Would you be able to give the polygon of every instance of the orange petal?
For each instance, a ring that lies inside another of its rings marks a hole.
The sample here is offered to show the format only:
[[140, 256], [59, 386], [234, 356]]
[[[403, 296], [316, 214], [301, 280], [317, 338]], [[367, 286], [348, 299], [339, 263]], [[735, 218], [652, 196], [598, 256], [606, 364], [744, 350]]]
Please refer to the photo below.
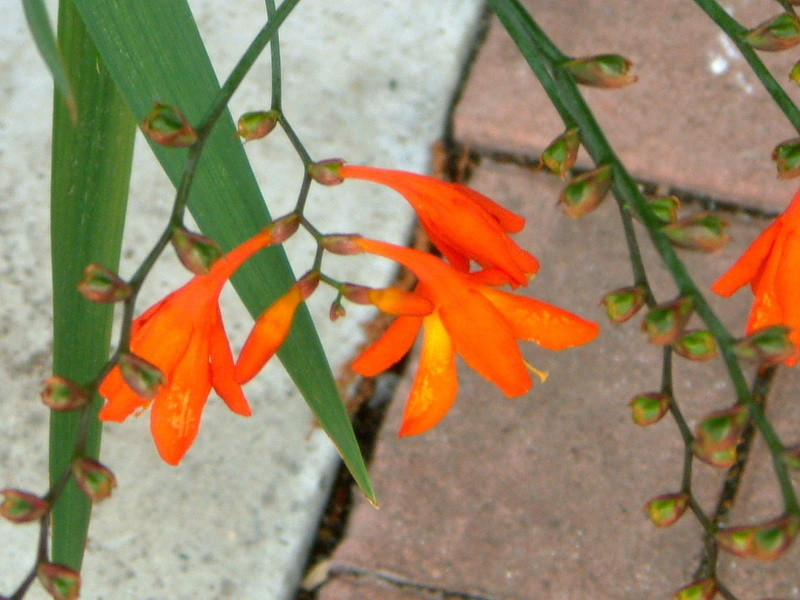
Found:
[[99, 388], [99, 394], [108, 400], [97, 415], [101, 421], [122, 422], [137, 409], [147, 406], [150, 401], [137, 395], [124, 381], [120, 373], [119, 367], [115, 366], [103, 380]]
[[244, 416], [251, 416], [251, 410], [241, 388], [241, 386], [235, 379], [234, 373], [235, 369], [231, 350], [225, 332], [221, 314], [217, 306], [215, 322], [211, 329], [210, 338], [211, 382], [214, 389], [233, 412]]
[[719, 278], [711, 285], [711, 290], [719, 295], [728, 297], [745, 284], [754, 280], [757, 276], [773, 246], [783, 225], [780, 216], [764, 230], [751, 244], [735, 263]]
[[549, 350], [559, 350], [587, 343], [597, 336], [599, 329], [596, 323], [586, 320], [560, 308], [535, 299], [485, 287], [479, 290], [499, 311], [510, 323], [517, 338], [535, 342], [542, 347]]
[[177, 465], [190, 447], [198, 432], [203, 409], [211, 389], [210, 370], [208, 361], [209, 351], [208, 341], [199, 335], [195, 335], [174, 371], [168, 374], [169, 381], [152, 403], [151, 414], [151, 430], [157, 450], [164, 461], [172, 465]]
[[457, 394], [458, 385], [454, 349], [447, 332], [438, 316], [434, 314], [424, 319], [424, 336], [419, 365], [405, 409], [398, 436], [419, 434], [431, 428], [439, 422], [451, 407]]
[[485, 378], [501, 388], [508, 397], [517, 396], [526, 392], [533, 384], [520, 352], [511, 326], [486, 298], [477, 292], [471, 290], [454, 301], [440, 306], [439, 310], [441, 318], [451, 338], [457, 353], [463, 357], [467, 364]]
[[400, 360], [410, 349], [418, 333], [423, 318], [411, 316], [401, 316], [392, 323], [378, 340], [363, 351], [352, 364], [353, 370], [365, 377], [372, 377], [384, 371]]
[[496, 220], [503, 230], [510, 233], [516, 233], [522, 230], [525, 225], [525, 219], [522, 217], [506, 209], [489, 198], [466, 186], [453, 182], [450, 186], [468, 197]]
[[297, 308], [304, 298], [299, 285], [293, 285], [287, 293], [280, 298], [259, 317], [243, 347], [235, 367], [235, 378], [239, 383], [244, 384], [253, 378], [276, 352], [288, 335], [291, 327], [292, 320]]
[[389, 314], [400, 315], [406, 315], [425, 316], [429, 314], [433, 311], [433, 304], [426, 298], [415, 293], [409, 292], [396, 288], [391, 288], [373, 289], [368, 290], [368, 295], [370, 302], [382, 311]]
[[[781, 310], [781, 322], [791, 328], [790, 339], [796, 346], [800, 347], [800, 229], [793, 229], [787, 236], [781, 255], [779, 270], [777, 274], [777, 300]], [[786, 360], [785, 365], [792, 366], [798, 362], [798, 354]]]

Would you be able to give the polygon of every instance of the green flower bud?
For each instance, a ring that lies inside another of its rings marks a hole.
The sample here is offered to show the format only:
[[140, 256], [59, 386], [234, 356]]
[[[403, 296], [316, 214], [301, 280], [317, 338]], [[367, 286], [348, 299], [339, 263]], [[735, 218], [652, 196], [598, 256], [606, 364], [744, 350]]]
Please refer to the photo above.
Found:
[[771, 158], [775, 161], [777, 169], [777, 175], [779, 179], [788, 179], [800, 176], [800, 138], [796, 138], [780, 143], [774, 150]]
[[632, 63], [620, 55], [610, 54], [605, 54], [570, 60], [563, 65], [571, 74], [577, 83], [599, 88], [612, 89], [621, 87], [636, 82], [638, 77], [629, 73]]
[[725, 233], [728, 223], [714, 215], [703, 213], [665, 225], [662, 229], [674, 246], [687, 249], [704, 251], [709, 252], [717, 250], [729, 241], [730, 236]]
[[745, 34], [744, 39], [750, 46], [757, 50], [768, 51], [778, 51], [790, 48], [800, 43], [800, 21], [797, 16], [791, 13], [785, 12], [761, 24]]
[[641, 426], [645, 426], [653, 424], [657, 422], [669, 411], [670, 397], [662, 393], [654, 392], [656, 393], [646, 393], [635, 396], [629, 401], [629, 406], [631, 407], [632, 419], [634, 423]]
[[609, 321], [615, 324], [623, 323], [628, 320], [638, 312], [645, 303], [646, 299], [646, 290], [641, 286], [631, 286], [616, 290], [607, 294], [602, 298], [601, 302], [605, 307]]
[[180, 227], [172, 230], [171, 242], [182, 264], [191, 272], [197, 275], [204, 275], [208, 273], [215, 262], [221, 257], [222, 253], [218, 245], [209, 238]]
[[748, 526], [731, 527], [720, 530], [716, 535], [717, 542], [721, 548], [732, 554], [764, 561], [774, 561], [785, 552], [794, 540], [800, 527], [800, 519], [793, 515], [786, 515], [758, 525]]
[[678, 339], [672, 342], [672, 347], [675, 352], [680, 355], [691, 360], [703, 361], [713, 359], [717, 354], [717, 345], [711, 333], [706, 330], [694, 330], [685, 333]]
[[162, 371], [147, 361], [131, 353], [124, 353], [119, 357], [118, 364], [122, 378], [135, 393], [144, 398], [149, 399], [153, 399], [158, 392], [160, 386], [164, 384], [166, 379]]
[[81, 582], [79, 574], [66, 566], [59, 564], [42, 562], [37, 566], [37, 577], [42, 585], [55, 600], [76, 600], [79, 596]]
[[64, 377], [53, 375], [44, 381], [44, 388], [41, 395], [43, 403], [52, 410], [59, 411], [69, 411], [79, 409], [84, 407], [88, 401], [88, 397], [84, 388], [76, 383]]
[[107, 468], [95, 460], [85, 457], [77, 459], [72, 466], [73, 474], [78, 485], [84, 493], [94, 501], [100, 501], [108, 498], [111, 494], [113, 489], [117, 484], [114, 474]]
[[322, 185], [329, 186], [336, 185], [342, 183], [343, 179], [338, 172], [344, 161], [341, 159], [327, 159], [325, 160], [310, 164], [307, 168], [308, 175], [316, 182]]
[[677, 212], [680, 207], [680, 201], [676, 196], [672, 195], [673, 196], [668, 196], [651, 199], [648, 203], [649, 207], [662, 222], [666, 224], [675, 222], [677, 219]]
[[755, 331], [734, 346], [735, 353], [742, 359], [756, 362], [763, 366], [778, 364], [796, 355], [798, 350], [790, 338], [791, 328], [784, 325], [774, 325], [765, 327]]
[[714, 467], [721, 469], [727, 469], [736, 464], [737, 458], [736, 445], [732, 446], [723, 450], [712, 450], [705, 447], [696, 441], [692, 444], [692, 451], [698, 459]]
[[20, 490], [12, 489], [5, 489], [0, 492], [4, 500], [0, 504], [0, 516], [14, 523], [24, 523], [38, 520], [50, 511], [50, 507], [49, 503], [37, 496]]
[[705, 578], [707, 579], [697, 580], [675, 592], [672, 596], [673, 600], [712, 600], [717, 592], [717, 586], [715, 580], [711, 578]]
[[156, 103], [153, 109], [145, 119], [141, 126], [144, 133], [155, 143], [169, 147], [187, 147], [193, 145], [197, 140], [197, 134], [184, 116], [176, 107], [160, 103]]
[[689, 504], [689, 499], [686, 493], [673, 493], [659, 496], [650, 500], [645, 506], [645, 511], [653, 523], [659, 527], [666, 527], [671, 525], [677, 521], [685, 512]]
[[550, 144], [542, 153], [540, 160], [542, 165], [549, 171], [565, 180], [567, 174], [574, 165], [576, 161], [580, 145], [580, 137], [578, 128], [574, 127], [567, 130], [554, 140]]
[[679, 337], [691, 316], [693, 308], [693, 303], [690, 297], [678, 297], [677, 299], [669, 303], [656, 306], [650, 309], [642, 324], [642, 331], [647, 334], [651, 344], [664, 346], [671, 343]]
[[89, 301], [99, 303], [112, 303], [126, 300], [131, 294], [130, 286], [115, 273], [97, 264], [89, 264], [84, 270], [83, 278], [77, 284], [78, 291]]
[[790, 72], [790, 79], [796, 83], [796, 84], [800, 85], [800, 61], [797, 61], [793, 66]]
[[744, 404], [738, 404], [730, 408], [713, 412], [705, 416], [696, 427], [695, 432], [696, 444], [700, 446], [707, 451], [722, 451], [736, 446], [739, 442], [743, 431], [750, 419], [749, 412]]
[[594, 210], [606, 197], [611, 187], [613, 172], [611, 165], [603, 165], [591, 171], [582, 174], [572, 179], [564, 189], [561, 194], [559, 201], [563, 206], [564, 211], [572, 218], [578, 218]]
[[278, 112], [274, 110], [268, 111], [258, 111], [245, 113], [239, 119], [237, 123], [237, 135], [242, 138], [245, 142], [263, 138], [267, 136], [275, 127], [278, 121]]

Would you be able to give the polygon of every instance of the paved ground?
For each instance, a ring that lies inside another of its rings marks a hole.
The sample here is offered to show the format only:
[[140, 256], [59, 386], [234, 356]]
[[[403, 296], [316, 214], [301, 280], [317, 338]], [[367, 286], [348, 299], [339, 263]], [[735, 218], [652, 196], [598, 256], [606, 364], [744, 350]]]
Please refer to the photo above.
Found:
[[[641, 508], [652, 497], [678, 488], [682, 449], [676, 428], [669, 420], [643, 430], [630, 423], [627, 401], [634, 394], [659, 387], [660, 351], [644, 343], [637, 322], [608, 326], [597, 303], [605, 292], [631, 282], [617, 208], [610, 200], [591, 216], [572, 222], [554, 205], [562, 183], [553, 177], [490, 158], [506, 152], [524, 158], [534, 157], [561, 129], [553, 111], [504, 31], [495, 22], [469, 76], [467, 90], [455, 113], [455, 138], [480, 156], [470, 184], [528, 218], [528, 228], [519, 238], [543, 263], [529, 293], [601, 322], [601, 334], [593, 344], [556, 355], [530, 347], [525, 352], [531, 363], [550, 372], [550, 378], [522, 398], [510, 400], [462, 364], [459, 371], [460, 391], [455, 407], [437, 428], [418, 437], [398, 439], [396, 433], [415, 366], [414, 354], [378, 439], [372, 473], [381, 504], [380, 511], [358, 500], [346, 536], [329, 565], [330, 577], [319, 593], [320, 600], [537, 599], [661, 599], [689, 581], [700, 554], [699, 528], [690, 516], [665, 531], [652, 527]], [[772, 146], [793, 134], [735, 52], [691, 2], [524, 2], [567, 53], [621, 52], [634, 60], [641, 82], [623, 90], [586, 92], [618, 151], [636, 175], [646, 181], [769, 211], [781, 210], [796, 188], [796, 182], [777, 182], [769, 158]], [[797, 547], [772, 566], [724, 558], [722, 575], [739, 598], [800, 598]], [[699, 365], [676, 359], [676, 395], [692, 421], [710, 409], [731, 404], [731, 388], [718, 361]], [[733, 243], [714, 255], [682, 254], [699, 283], [707, 287], [769, 221], [728, 213]], [[779, 510], [772, 475], [762, 448], [743, 486], [737, 520], [765, 518]], [[797, 370], [780, 372], [771, 408], [788, 440], [800, 435]], [[751, 298], [744, 292], [730, 300], [708, 299], [735, 331], [742, 328]], [[731, 2], [733, 14], [753, 26], [776, 10], [771, 2]], [[719, 476], [703, 465], [697, 467], [697, 487], [707, 506], [712, 504]], [[674, 294], [674, 287], [649, 251], [648, 258], [661, 299]], [[796, 51], [770, 61], [785, 68], [798, 58]], [[686, 204], [685, 215], [698, 210], [697, 205]]]

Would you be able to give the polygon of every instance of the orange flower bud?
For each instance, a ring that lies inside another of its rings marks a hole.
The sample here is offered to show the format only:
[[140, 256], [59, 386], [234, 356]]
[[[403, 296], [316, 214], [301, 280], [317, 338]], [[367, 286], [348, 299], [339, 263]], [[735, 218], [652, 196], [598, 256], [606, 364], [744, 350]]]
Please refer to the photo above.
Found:
[[326, 250], [334, 254], [341, 255], [352, 255], [359, 254], [363, 252], [356, 242], [362, 236], [356, 235], [325, 235], [321, 240], [320, 245]]
[[659, 496], [650, 500], [645, 506], [645, 511], [653, 523], [659, 527], [666, 527], [671, 525], [677, 521], [685, 512], [689, 504], [689, 499], [686, 493], [673, 493]]
[[151, 140], [158, 144], [169, 147], [187, 147], [193, 145], [197, 139], [197, 134], [184, 116], [176, 107], [160, 103], [156, 103], [151, 113], [147, 116], [142, 124], [142, 130]]
[[20, 490], [12, 489], [5, 489], [0, 492], [4, 499], [0, 505], [0, 516], [14, 523], [24, 523], [37, 520], [44, 516], [50, 509], [49, 503], [37, 496]]
[[778, 51], [790, 48], [800, 43], [800, 19], [792, 13], [785, 12], [762, 23], [745, 34], [744, 39], [750, 46], [757, 50], [768, 51]]
[[322, 185], [329, 186], [340, 184], [343, 180], [339, 170], [345, 162], [341, 159], [328, 159], [310, 164], [307, 168], [308, 175], [316, 182]]
[[182, 228], [175, 228], [172, 233], [171, 242], [181, 262], [188, 270], [197, 275], [204, 275], [208, 273], [215, 262], [221, 257], [222, 253], [218, 245], [209, 238]]
[[291, 237], [298, 230], [300, 223], [300, 217], [295, 213], [291, 213], [272, 221], [265, 229], [269, 232], [271, 243], [276, 244], [282, 243]]
[[691, 360], [703, 361], [713, 359], [717, 354], [717, 345], [711, 333], [706, 330], [694, 330], [685, 333], [678, 339], [672, 342], [672, 347], [675, 352], [680, 355]]
[[680, 207], [680, 200], [675, 195], [669, 196], [654, 198], [648, 202], [648, 206], [663, 223], [674, 223], [677, 219], [677, 211]]
[[635, 396], [628, 402], [632, 412], [632, 419], [634, 423], [641, 426], [645, 426], [653, 424], [659, 421], [666, 413], [669, 409], [670, 399], [666, 394], [656, 392], [654, 393], [646, 393]]
[[85, 457], [77, 459], [72, 466], [73, 474], [78, 485], [84, 493], [94, 501], [100, 501], [108, 498], [111, 494], [113, 489], [117, 484], [114, 474], [107, 468], [95, 460]]
[[294, 315], [298, 307], [317, 287], [320, 275], [316, 272], [309, 272], [292, 286], [287, 293], [280, 298], [260, 315], [243, 347], [235, 367], [234, 377], [237, 382], [244, 384], [254, 377], [276, 352], [288, 336]]
[[713, 412], [705, 416], [696, 427], [695, 432], [696, 443], [706, 450], [715, 451], [720, 451], [736, 446], [740, 440], [742, 433], [750, 418], [747, 408], [742, 404], [738, 404], [730, 408]]
[[608, 318], [611, 322], [617, 324], [625, 322], [635, 315], [645, 303], [646, 299], [646, 290], [641, 286], [631, 286], [616, 290], [605, 295], [600, 302], [605, 306]]
[[774, 325], [765, 327], [755, 331], [734, 346], [734, 351], [740, 358], [757, 362], [763, 366], [778, 364], [796, 355], [798, 351], [790, 336], [792, 329], [784, 325]]
[[591, 171], [582, 174], [572, 179], [562, 192], [558, 203], [563, 205], [564, 210], [571, 218], [578, 218], [594, 210], [604, 200], [607, 195], [612, 183], [613, 170], [610, 165], [603, 165]]
[[115, 273], [106, 268], [96, 264], [89, 264], [84, 270], [84, 275], [77, 285], [78, 291], [88, 300], [92, 302], [103, 303], [110, 303], [122, 301], [128, 298], [131, 293], [130, 286]]
[[703, 213], [665, 225], [662, 229], [674, 246], [682, 248], [709, 252], [717, 250], [729, 241], [730, 236], [725, 233], [728, 223], [714, 215]]
[[611, 89], [618, 88], [636, 82], [638, 77], [629, 73], [632, 63], [620, 55], [610, 54], [605, 54], [570, 60], [562, 65], [570, 72], [577, 83], [600, 88]]
[[428, 316], [433, 310], [433, 305], [430, 300], [420, 295], [395, 288], [375, 289], [346, 283], [342, 288], [342, 296], [355, 303], [365, 305], [373, 305], [385, 313], [396, 315]]
[[44, 388], [41, 395], [43, 403], [51, 409], [57, 411], [67, 411], [79, 409], [84, 407], [88, 401], [88, 397], [84, 388], [76, 383], [64, 377], [53, 375], [44, 381]]
[[81, 582], [79, 574], [71, 569], [61, 564], [49, 563], [40, 563], [37, 569], [37, 577], [42, 585], [55, 600], [76, 600], [79, 596]]
[[121, 375], [125, 382], [135, 393], [144, 398], [153, 399], [157, 394], [160, 386], [167, 381], [162, 371], [149, 362], [131, 353], [124, 353], [119, 357], [118, 364]]
[[675, 592], [672, 596], [673, 600], [712, 600], [717, 592], [717, 586], [715, 580], [711, 578], [705, 578], [707, 579], [697, 580]]
[[716, 534], [716, 540], [720, 547], [730, 553], [740, 556], [766, 561], [775, 561], [791, 545], [800, 527], [800, 519], [793, 515], [785, 515], [779, 518], [757, 525], [724, 528]]
[[680, 336], [691, 315], [693, 308], [693, 303], [690, 297], [678, 297], [677, 299], [669, 303], [656, 306], [650, 309], [642, 324], [642, 331], [648, 335], [651, 344], [664, 346], [671, 343]]
[[779, 179], [788, 179], [796, 177], [800, 174], [800, 138], [795, 138], [783, 142], [774, 148], [771, 158], [775, 161], [777, 169], [777, 175]]
[[239, 119], [237, 123], [237, 135], [242, 138], [245, 142], [263, 138], [267, 136], [275, 127], [278, 121], [278, 112], [274, 110], [268, 111], [258, 111], [245, 113]]
[[565, 179], [567, 174], [574, 165], [576, 161], [580, 145], [580, 137], [578, 127], [574, 127], [568, 129], [554, 140], [550, 144], [542, 153], [540, 160], [542, 166], [552, 173], [558, 175], [561, 179]]

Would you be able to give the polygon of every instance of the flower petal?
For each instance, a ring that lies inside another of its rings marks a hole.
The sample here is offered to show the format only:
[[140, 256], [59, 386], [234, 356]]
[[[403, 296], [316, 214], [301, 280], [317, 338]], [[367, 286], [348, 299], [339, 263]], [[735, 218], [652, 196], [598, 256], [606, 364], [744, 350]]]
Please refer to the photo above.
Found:
[[98, 418], [102, 421], [122, 422], [136, 410], [148, 405], [150, 401], [137, 395], [124, 381], [121, 375], [119, 367], [115, 366], [104, 379], [99, 388], [99, 394], [108, 400], [98, 413]]
[[506, 209], [489, 198], [478, 192], [466, 186], [456, 183], [451, 183], [451, 187], [468, 197], [496, 220], [503, 230], [509, 233], [516, 233], [522, 230], [525, 225], [525, 219], [522, 217]]
[[449, 336], [438, 315], [435, 313], [424, 319], [424, 336], [419, 365], [405, 409], [401, 426], [398, 435], [402, 436], [419, 434], [431, 428], [439, 422], [451, 407], [456, 397], [458, 386], [454, 349]]
[[406, 316], [400, 316], [391, 324], [377, 341], [368, 347], [356, 358], [351, 367], [354, 371], [365, 377], [372, 377], [384, 371], [400, 360], [410, 349], [419, 331], [422, 321], [422, 317]]
[[735, 263], [719, 278], [711, 285], [711, 290], [719, 295], [728, 297], [745, 284], [754, 280], [763, 266], [774, 244], [783, 225], [783, 220], [779, 217], [757, 237]]
[[531, 341], [548, 350], [559, 350], [587, 343], [596, 337], [600, 328], [596, 323], [586, 320], [563, 309], [535, 299], [485, 287], [479, 290], [499, 311], [512, 326], [516, 338]]
[[[790, 339], [796, 346], [800, 348], [800, 230], [792, 230], [791, 235], [788, 235], [781, 253], [781, 259], [777, 275], [776, 288], [777, 301], [781, 310], [781, 322], [791, 328]], [[786, 360], [785, 365], [794, 366], [798, 360], [798, 354]]]
[[233, 413], [245, 416], [251, 416], [251, 410], [240, 385], [235, 379], [234, 373], [235, 369], [230, 346], [225, 331], [219, 307], [217, 307], [215, 321], [211, 328], [210, 335], [210, 348], [211, 378], [212, 386]]

